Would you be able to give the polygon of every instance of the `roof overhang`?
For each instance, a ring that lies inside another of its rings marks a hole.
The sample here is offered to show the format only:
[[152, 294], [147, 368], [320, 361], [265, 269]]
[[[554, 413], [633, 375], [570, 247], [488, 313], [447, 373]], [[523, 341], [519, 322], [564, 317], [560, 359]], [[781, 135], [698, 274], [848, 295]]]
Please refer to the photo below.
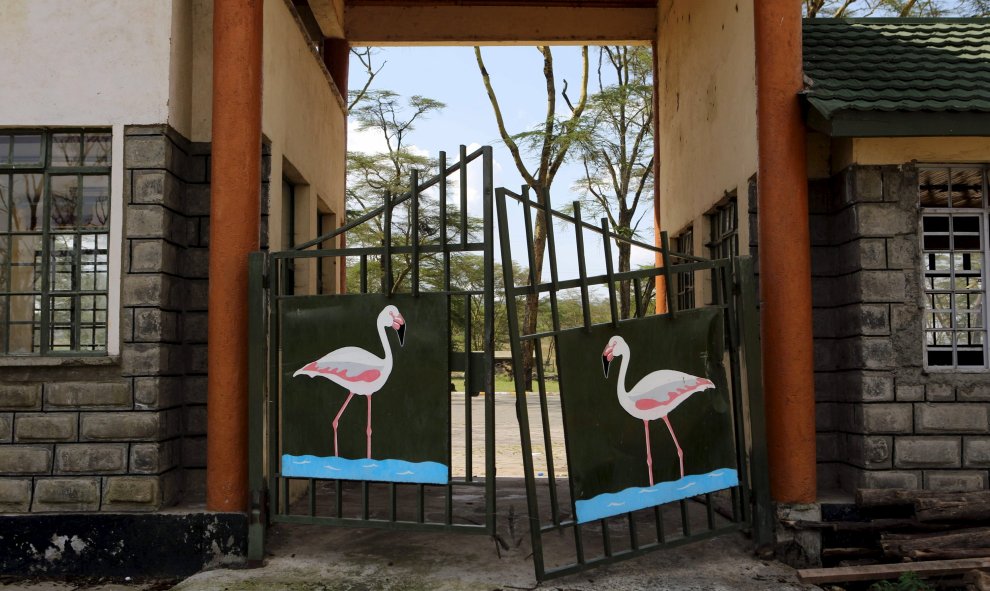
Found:
[[[656, 39], [657, 16], [655, 0], [486, 0], [347, 0], [344, 4], [344, 35], [352, 45], [523, 45], [546, 44], [562, 45], [603, 44], [649, 44]], [[316, 3], [336, 0], [310, 0]]]
[[990, 112], [959, 111], [878, 111], [842, 110], [831, 112], [826, 116], [813, 106], [806, 103], [806, 121], [809, 128], [833, 137], [913, 137], [990, 136]]

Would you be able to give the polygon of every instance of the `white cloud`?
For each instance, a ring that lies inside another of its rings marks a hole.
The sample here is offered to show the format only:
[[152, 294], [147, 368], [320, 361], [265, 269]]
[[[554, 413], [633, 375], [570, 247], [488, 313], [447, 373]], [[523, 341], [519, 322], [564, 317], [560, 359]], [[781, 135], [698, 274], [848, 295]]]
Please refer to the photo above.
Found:
[[[378, 130], [372, 129], [360, 130], [357, 121], [348, 121], [347, 149], [350, 151], [366, 153], [379, 153], [388, 151], [388, 146], [384, 138]], [[414, 144], [407, 147], [410, 152], [415, 155], [428, 157], [434, 154], [428, 150], [420, 147]]]

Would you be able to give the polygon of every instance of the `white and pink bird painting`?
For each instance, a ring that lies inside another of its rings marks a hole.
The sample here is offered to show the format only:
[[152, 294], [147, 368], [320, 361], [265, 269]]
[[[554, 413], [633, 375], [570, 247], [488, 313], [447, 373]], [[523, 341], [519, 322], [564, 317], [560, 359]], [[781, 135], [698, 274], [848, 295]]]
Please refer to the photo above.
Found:
[[664, 369], [651, 372], [637, 382], [630, 390], [626, 390], [626, 377], [631, 354], [629, 346], [622, 336], [612, 336], [602, 355], [603, 371], [607, 379], [611, 363], [617, 357], [621, 358], [616, 394], [619, 402], [623, 409], [632, 416], [643, 421], [644, 425], [647, 466], [650, 487], [654, 485], [653, 466], [649, 427], [650, 420], [662, 419], [666, 425], [677, 451], [679, 463], [680, 477], [684, 478], [684, 455], [668, 415], [691, 396], [702, 391], [716, 388], [711, 380], [674, 370]]
[[347, 390], [348, 396], [332, 422], [334, 447], [334, 455], [339, 456], [338, 428], [340, 419], [355, 394], [365, 396], [367, 401], [367, 459], [372, 457], [372, 425], [371, 421], [372, 396], [384, 386], [390, 377], [393, 366], [392, 350], [385, 331], [389, 328], [395, 329], [401, 348], [405, 338], [406, 322], [396, 306], [390, 305], [384, 307], [377, 317], [376, 325], [385, 355], [381, 358], [369, 351], [359, 347], [347, 346], [334, 350], [320, 358], [307, 364], [294, 373], [293, 377], [304, 376], [325, 378]]
[[[408, 446], [401, 443], [432, 437], [432, 432], [422, 432], [428, 417], [413, 418], [405, 414], [420, 402], [436, 400], [434, 381], [440, 383], [439, 396], [446, 396], [445, 380], [428, 378], [429, 384], [403, 383], [403, 369], [417, 366], [416, 352], [407, 347], [407, 319], [398, 306], [413, 306], [408, 300], [382, 306], [376, 316], [367, 316], [373, 305], [371, 298], [361, 303], [356, 299], [328, 306], [325, 317], [318, 314], [290, 316], [297, 323], [291, 348], [294, 359], [306, 359], [308, 352], [330, 343], [331, 351], [296, 368], [291, 375], [286, 396], [292, 397], [292, 420], [306, 421], [306, 440], [293, 436], [292, 452], [282, 455], [282, 476], [352, 480], [371, 480], [395, 482], [447, 483], [449, 469], [444, 464], [426, 460], [421, 452], [403, 450]], [[363, 452], [354, 457], [341, 457], [341, 449], [354, 450], [357, 442], [354, 438], [358, 420], [362, 428]], [[373, 428], [375, 421], [384, 421], [387, 438], [375, 451]], [[322, 407], [313, 397], [332, 397], [335, 402], [331, 421], [324, 411], [310, 412]], [[319, 441], [314, 436], [322, 431], [321, 424], [326, 424], [325, 438], [332, 438], [332, 456], [315, 453], [319, 449], [326, 449], [326, 439]], [[355, 396], [365, 398], [365, 413], [358, 414], [348, 410]], [[425, 341], [431, 350], [436, 347], [428, 334], [414, 348], [422, 355]], [[315, 379], [311, 386], [293, 386], [293, 381]], [[317, 318], [333, 319], [321, 331]], [[382, 407], [372, 415], [373, 400]], [[446, 367], [438, 369], [444, 378]], [[423, 405], [432, 409], [435, 402]]]
[[721, 361], [723, 357], [722, 320], [719, 310], [701, 309], [680, 312], [675, 316], [652, 316], [628, 321], [617, 328], [602, 323], [589, 329], [564, 330], [558, 339], [558, 363], [568, 459], [568, 469], [573, 489], [577, 523], [586, 523], [737, 486], [738, 476], [732, 415]]

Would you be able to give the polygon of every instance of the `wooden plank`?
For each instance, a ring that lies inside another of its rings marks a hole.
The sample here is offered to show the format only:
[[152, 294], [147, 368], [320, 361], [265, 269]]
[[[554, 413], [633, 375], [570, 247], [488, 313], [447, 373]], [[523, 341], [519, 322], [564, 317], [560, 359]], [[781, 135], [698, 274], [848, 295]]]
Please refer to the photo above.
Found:
[[891, 564], [811, 569], [802, 569], [797, 571], [798, 577], [801, 582], [816, 584], [849, 581], [863, 581], [895, 578], [906, 572], [913, 572], [923, 577], [937, 575], [945, 575], [966, 573], [971, 570], [990, 568], [990, 558], [974, 558], [970, 559], [944, 560], [925, 562]]

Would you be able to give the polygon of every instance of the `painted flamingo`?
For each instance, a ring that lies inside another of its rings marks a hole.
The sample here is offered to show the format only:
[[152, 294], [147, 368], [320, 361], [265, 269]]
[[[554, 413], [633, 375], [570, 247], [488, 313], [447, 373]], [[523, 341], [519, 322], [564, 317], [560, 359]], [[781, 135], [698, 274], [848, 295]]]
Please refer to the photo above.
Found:
[[404, 344], [405, 328], [405, 319], [394, 305], [388, 305], [378, 315], [376, 324], [385, 354], [383, 359], [364, 349], [350, 346], [337, 349], [306, 365], [294, 373], [293, 377], [304, 375], [312, 377], [323, 377], [345, 388], [350, 393], [332, 422], [334, 433], [334, 455], [339, 457], [338, 440], [338, 425], [341, 416], [355, 394], [367, 396], [367, 457], [371, 459], [371, 396], [382, 388], [388, 379], [393, 367], [391, 347], [384, 328], [390, 327], [396, 330], [400, 346]]
[[602, 360], [604, 373], [607, 379], [611, 361], [616, 357], [622, 357], [617, 387], [617, 397], [624, 410], [634, 417], [643, 420], [644, 424], [650, 486], [654, 485], [649, 427], [649, 422], [658, 418], [663, 419], [670, 433], [677, 450], [680, 466], [680, 477], [684, 478], [684, 464], [683, 453], [668, 417], [669, 413], [694, 393], [716, 387], [711, 380], [694, 376], [678, 371], [665, 369], [652, 372], [644, 377], [629, 392], [625, 390], [626, 373], [629, 362], [630, 350], [625, 340], [619, 336], [613, 336], [604, 351]]

